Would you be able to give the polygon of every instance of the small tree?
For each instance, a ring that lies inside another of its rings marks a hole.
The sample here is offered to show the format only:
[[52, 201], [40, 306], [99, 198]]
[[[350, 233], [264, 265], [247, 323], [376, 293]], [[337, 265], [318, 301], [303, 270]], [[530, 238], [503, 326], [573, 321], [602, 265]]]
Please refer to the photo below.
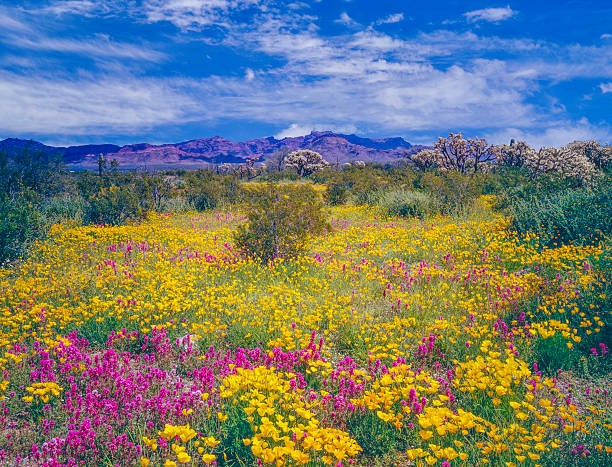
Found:
[[112, 185], [109, 187], [102, 187], [97, 194], [89, 199], [89, 203], [85, 214], [87, 223], [111, 225], [122, 225], [130, 221], [137, 221], [141, 220], [146, 216], [146, 212], [140, 207], [140, 201], [136, 192], [136, 187], [134, 183], [123, 185]]
[[322, 155], [312, 150], [299, 150], [289, 153], [285, 160], [285, 167], [290, 168], [295, 168], [297, 172], [301, 177], [305, 177], [328, 166], [328, 162], [324, 160]]
[[257, 259], [263, 263], [268, 263], [277, 258], [293, 258], [304, 252], [308, 241], [312, 236], [322, 234], [328, 227], [322, 208], [323, 204], [321, 198], [309, 185], [278, 185], [268, 183], [249, 188], [246, 202], [248, 223], [239, 226], [234, 239], [237, 246], [247, 255]]

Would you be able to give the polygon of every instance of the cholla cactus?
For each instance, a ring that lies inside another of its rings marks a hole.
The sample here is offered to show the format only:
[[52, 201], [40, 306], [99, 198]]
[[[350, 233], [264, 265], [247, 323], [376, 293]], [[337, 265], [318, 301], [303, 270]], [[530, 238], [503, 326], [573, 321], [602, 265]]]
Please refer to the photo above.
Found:
[[223, 163], [219, 165], [217, 169], [218, 173], [224, 174], [228, 174], [232, 172], [232, 164], [227, 163]]
[[527, 154], [525, 165], [533, 175], [549, 174], [553, 174], [565, 179], [573, 180], [581, 185], [586, 185], [592, 182], [599, 174], [595, 165], [584, 153], [578, 152], [570, 145], [561, 148], [547, 147], [542, 147], [539, 151]]
[[443, 164], [442, 155], [438, 151], [430, 149], [419, 151], [419, 152], [411, 156], [410, 160], [418, 169], [425, 170], [435, 168], [442, 168]]
[[456, 170], [463, 174], [470, 172], [475, 172], [482, 171], [486, 162], [493, 160], [493, 154], [490, 147], [484, 138], [472, 138], [464, 139], [461, 133], [449, 133], [448, 138], [439, 137], [437, 142], [434, 145], [434, 151], [438, 151], [441, 163], [440, 166], [447, 170]]
[[612, 146], [608, 145], [602, 147], [599, 142], [593, 141], [574, 141], [565, 147], [578, 154], [582, 154], [594, 164], [597, 169], [602, 170], [609, 168], [612, 164]]
[[515, 167], [521, 167], [525, 165], [527, 158], [532, 157], [536, 150], [523, 141], [515, 142], [513, 139], [509, 145], [500, 145], [494, 146], [490, 149], [494, 156], [495, 162], [499, 165]]
[[285, 167], [290, 168], [295, 168], [298, 174], [303, 177], [307, 176], [328, 166], [328, 162], [324, 160], [322, 155], [312, 150], [298, 150], [288, 154], [285, 160]]

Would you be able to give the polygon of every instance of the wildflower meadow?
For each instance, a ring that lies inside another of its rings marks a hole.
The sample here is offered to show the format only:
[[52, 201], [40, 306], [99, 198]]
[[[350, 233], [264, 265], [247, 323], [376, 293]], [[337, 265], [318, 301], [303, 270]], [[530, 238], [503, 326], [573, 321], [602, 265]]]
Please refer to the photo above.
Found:
[[604, 244], [543, 246], [536, 235], [519, 238], [507, 217], [493, 210], [495, 196], [481, 196], [463, 216], [393, 217], [372, 206], [341, 205], [325, 208], [330, 229], [309, 241], [306, 251], [293, 260], [278, 259], [263, 264], [236, 251], [233, 234], [246, 218], [240, 209], [150, 215], [144, 222], [120, 226], [55, 224], [24, 260], [0, 270], [0, 464], [25, 466], [132, 465], [142, 466], [219, 465], [496, 465], [609, 465], [612, 457], [609, 375], [609, 251]]

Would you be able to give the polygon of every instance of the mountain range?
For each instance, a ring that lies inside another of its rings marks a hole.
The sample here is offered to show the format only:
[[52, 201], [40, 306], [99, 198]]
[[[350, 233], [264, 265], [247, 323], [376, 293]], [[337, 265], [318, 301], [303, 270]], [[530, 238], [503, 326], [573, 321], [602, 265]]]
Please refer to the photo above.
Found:
[[120, 146], [110, 144], [86, 145], [63, 147], [48, 146], [36, 141], [11, 138], [0, 141], [0, 151], [6, 152], [10, 157], [26, 150], [33, 154], [43, 154], [61, 156], [66, 164], [71, 168], [82, 169], [97, 167], [99, 155], [103, 154], [108, 160], [117, 159], [121, 168], [186, 168], [205, 167], [211, 164], [230, 163], [242, 163], [249, 159], [254, 159], [259, 162], [265, 162], [279, 152], [306, 149], [317, 151], [331, 164], [342, 164], [357, 161], [384, 163], [393, 162], [408, 155], [419, 151], [424, 146], [414, 146], [400, 137], [373, 139], [351, 135], [337, 134], [330, 131], [313, 132], [308, 135], [278, 139], [270, 137], [251, 140], [244, 142], [234, 142], [218, 136], [193, 140], [172, 144], [155, 145], [143, 143]]

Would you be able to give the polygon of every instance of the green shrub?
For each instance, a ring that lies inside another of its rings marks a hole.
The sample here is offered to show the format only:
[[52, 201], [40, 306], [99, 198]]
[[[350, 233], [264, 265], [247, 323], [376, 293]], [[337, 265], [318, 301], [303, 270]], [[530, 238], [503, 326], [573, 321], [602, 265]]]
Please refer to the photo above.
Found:
[[339, 205], [347, 203], [349, 192], [347, 186], [341, 182], [334, 182], [328, 186], [325, 196], [326, 202], [330, 205]]
[[[356, 165], [344, 168], [340, 171], [329, 168], [311, 175], [312, 180], [316, 183], [327, 184], [330, 188], [335, 187], [329, 196], [336, 196], [335, 200], [336, 204], [341, 204], [348, 201], [357, 204], [367, 204], [371, 202], [371, 195], [387, 185], [393, 180], [389, 171], [377, 166], [369, 165]], [[331, 203], [332, 198], [328, 197], [327, 201]]]
[[0, 195], [0, 266], [5, 262], [14, 260], [22, 256], [26, 252], [33, 241], [44, 236], [46, 229], [43, 215], [36, 203], [20, 194], [12, 197]]
[[109, 187], [100, 189], [96, 196], [90, 198], [85, 217], [85, 222], [88, 223], [110, 225], [122, 225], [130, 221], [138, 221], [144, 219], [146, 214], [141, 207], [139, 198], [134, 185], [125, 185], [121, 186], [113, 185]]
[[389, 216], [410, 217], [417, 217], [422, 218], [435, 212], [435, 202], [429, 194], [423, 192], [400, 189], [382, 191], [378, 197], [377, 205]]
[[478, 197], [483, 193], [483, 188], [488, 175], [481, 173], [466, 175], [456, 171], [449, 171], [436, 173], [432, 172], [425, 172], [415, 185], [429, 194], [435, 199], [442, 214], [451, 215], [460, 215], [466, 212], [473, 204]]
[[198, 211], [202, 212], [203, 211], [210, 210], [214, 209], [217, 205], [217, 201], [215, 195], [209, 193], [203, 192], [198, 193], [194, 195], [190, 198], [192, 206]]
[[161, 212], [167, 212], [182, 213], [190, 211], [194, 209], [193, 205], [190, 202], [186, 197], [182, 196], [173, 196], [163, 201], [163, 202], [160, 208]]
[[319, 195], [308, 185], [298, 185], [294, 184], [280, 185], [267, 183], [249, 186], [247, 193], [246, 205], [247, 211], [247, 223], [239, 226], [234, 239], [236, 244], [247, 256], [255, 258], [265, 264], [277, 258], [293, 258], [304, 252], [307, 242], [311, 236], [323, 233], [328, 227], [322, 208], [323, 204]]
[[555, 334], [554, 336], [544, 339], [537, 339], [534, 346], [534, 359], [537, 363], [540, 371], [549, 376], [555, 375], [558, 370], [568, 370], [576, 365], [578, 355], [573, 349], [569, 349], [566, 344], [567, 340], [560, 334]]
[[222, 205], [228, 205], [239, 203], [242, 198], [242, 191], [240, 183], [235, 175], [221, 175], [210, 171], [200, 170], [186, 173], [184, 183], [184, 191], [191, 205], [197, 210], [202, 211], [215, 208]]
[[524, 197], [517, 197], [511, 200], [507, 209], [513, 220], [511, 226], [522, 237], [529, 233], [534, 233], [538, 235], [542, 245], [551, 246], [573, 242], [581, 244], [595, 243], [612, 232], [612, 196], [610, 196], [610, 182], [601, 184], [595, 188], [566, 189], [558, 192], [541, 196], [537, 194]]
[[87, 209], [87, 203], [81, 196], [66, 195], [62, 196], [57, 196], [43, 200], [41, 209], [47, 223], [51, 224], [63, 222], [79, 225], [83, 223]]

